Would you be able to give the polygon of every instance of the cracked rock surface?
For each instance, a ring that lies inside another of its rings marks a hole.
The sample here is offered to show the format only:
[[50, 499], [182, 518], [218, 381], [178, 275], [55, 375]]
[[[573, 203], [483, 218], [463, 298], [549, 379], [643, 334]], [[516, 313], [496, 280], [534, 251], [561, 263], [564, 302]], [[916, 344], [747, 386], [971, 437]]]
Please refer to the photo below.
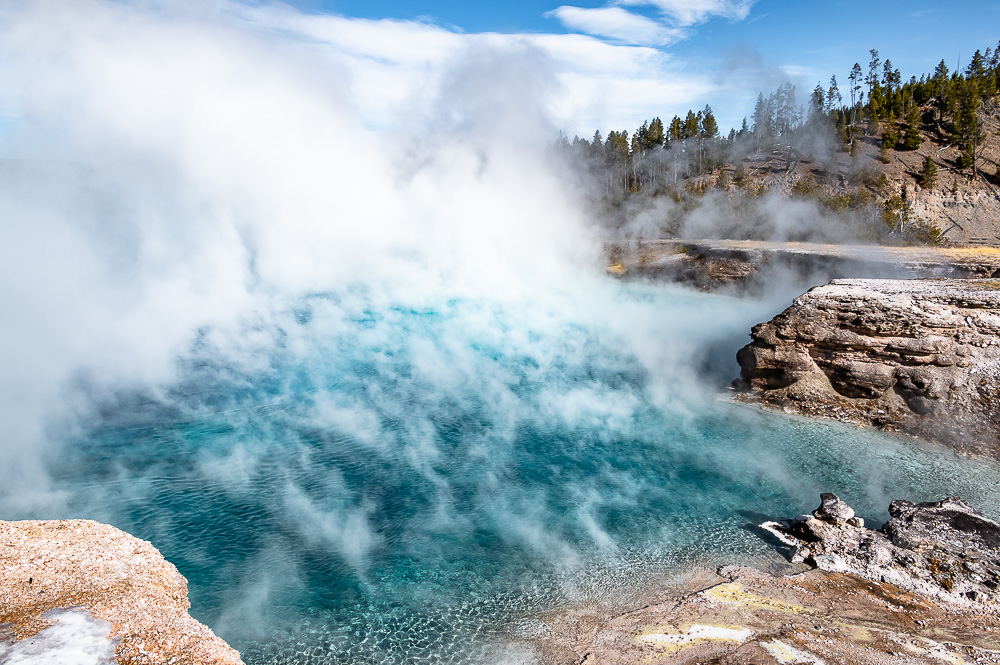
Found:
[[683, 596], [638, 603], [632, 611], [609, 613], [592, 604], [543, 615], [544, 636], [532, 641], [543, 663], [558, 665], [752, 665], [807, 664], [923, 665], [934, 663], [997, 665], [1000, 661], [1000, 617], [995, 613], [942, 605], [931, 598], [909, 592], [887, 583], [864, 580], [855, 576], [814, 569], [792, 575], [777, 576], [748, 567], [725, 567], [714, 573], [704, 572], [691, 582], [698, 586]]
[[1000, 312], [1000, 279], [923, 279], [910, 280], [840, 279], [810, 290], [772, 320], [753, 326], [750, 343], [736, 354], [742, 373], [735, 386], [743, 392], [737, 399], [753, 401], [799, 413], [904, 432], [938, 441], [963, 452], [1000, 457]]

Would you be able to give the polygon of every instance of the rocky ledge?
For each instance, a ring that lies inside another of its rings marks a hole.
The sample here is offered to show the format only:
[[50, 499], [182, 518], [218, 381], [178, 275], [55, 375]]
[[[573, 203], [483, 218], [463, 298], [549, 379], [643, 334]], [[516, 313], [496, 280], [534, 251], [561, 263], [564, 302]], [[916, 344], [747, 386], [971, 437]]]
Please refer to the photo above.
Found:
[[812, 416], [820, 416], [917, 435], [942, 442], [964, 452], [1000, 457], [1000, 284], [996, 279], [920, 279], [908, 280], [840, 279], [810, 290], [772, 320], [753, 327], [751, 342], [737, 353], [742, 375], [734, 384], [742, 393], [736, 399], [761, 403]]
[[241, 665], [240, 655], [209, 629], [190, 616], [186, 579], [150, 544], [113, 527], [89, 520], [0, 522], [0, 654], [39, 634], [51, 624], [52, 611], [64, 608], [84, 608], [92, 617], [109, 623], [116, 662], [131, 665], [159, 663]]
[[546, 662], [561, 665], [688, 665], [696, 663], [775, 665], [790, 664], [865, 663], [871, 665], [907, 665], [981, 663], [1000, 664], [1000, 605], [997, 591], [1000, 580], [1000, 525], [981, 515], [956, 497], [933, 503], [892, 502], [889, 522], [879, 531], [866, 528], [853, 509], [833, 494], [822, 494], [822, 505], [809, 516], [761, 525], [791, 547], [791, 563], [771, 574], [754, 568], [726, 566], [715, 571], [692, 570], [667, 597], [637, 598], [626, 612], [591, 603], [542, 615], [530, 641]]
[[838, 278], [1000, 278], [1000, 251], [986, 247], [952, 247], [948, 248], [821, 244], [817, 243], [687, 239], [662, 239], [643, 242], [631, 247], [609, 246], [610, 271], [625, 278], [638, 278], [687, 284], [706, 291], [723, 290], [742, 292], [762, 292], [772, 288], [775, 282], [816, 283]]
[[766, 522], [760, 526], [793, 548], [792, 562], [804, 562], [824, 571], [850, 574], [871, 581], [890, 583], [900, 588], [951, 605], [994, 611], [1000, 609], [1000, 524], [985, 517], [956, 496], [941, 501], [916, 504], [902, 500], [892, 502], [889, 508], [890, 520], [879, 530], [866, 528], [853, 509], [834, 494], [824, 492], [821, 496], [821, 505], [811, 514], [780, 522]]

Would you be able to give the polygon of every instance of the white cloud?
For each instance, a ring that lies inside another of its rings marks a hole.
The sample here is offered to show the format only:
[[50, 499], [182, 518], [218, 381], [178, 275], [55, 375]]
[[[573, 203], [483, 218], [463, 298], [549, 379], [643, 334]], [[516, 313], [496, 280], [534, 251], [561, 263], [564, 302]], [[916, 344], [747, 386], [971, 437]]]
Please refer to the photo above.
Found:
[[557, 19], [570, 29], [601, 37], [609, 38], [623, 43], [661, 46], [675, 42], [681, 36], [679, 31], [647, 17], [630, 12], [620, 7], [585, 8], [563, 5], [545, 14]]
[[[436, 90], [447, 64], [470, 48], [507, 48], [518, 45], [536, 49], [547, 57], [560, 91], [548, 105], [551, 121], [565, 131], [589, 136], [597, 128], [634, 128], [650, 116], [680, 113], [704, 99], [712, 89], [712, 82], [683, 72], [669, 55], [651, 45], [670, 41], [671, 29], [617, 7], [594, 11], [622, 19], [616, 28], [624, 35], [612, 43], [586, 34], [531, 34], [463, 33], [420, 21], [368, 20], [328, 15], [312, 15], [277, 5], [232, 8], [265, 30], [275, 30], [311, 45], [318, 58], [328, 60], [349, 72], [352, 98], [368, 126], [390, 129], [416, 120], [408, 110], [419, 107], [428, 90]], [[625, 37], [631, 16], [640, 21], [631, 23], [631, 37]], [[612, 30], [606, 26], [601, 35], [612, 38]]]
[[696, 25], [716, 16], [736, 20], [742, 20], [748, 15], [751, 7], [755, 0], [618, 0], [615, 4], [629, 6], [654, 7], [663, 15], [669, 18], [674, 25], [680, 27], [686, 27]]
[[[557, 19], [568, 29], [626, 44], [643, 45], [660, 47], [669, 45], [687, 37], [691, 27], [704, 22], [713, 17], [723, 17], [735, 20], [746, 19], [754, 0], [613, 0], [607, 6], [595, 8], [586, 8], [564, 5], [549, 12], [545, 15]], [[622, 7], [652, 8], [659, 16], [657, 20]]]

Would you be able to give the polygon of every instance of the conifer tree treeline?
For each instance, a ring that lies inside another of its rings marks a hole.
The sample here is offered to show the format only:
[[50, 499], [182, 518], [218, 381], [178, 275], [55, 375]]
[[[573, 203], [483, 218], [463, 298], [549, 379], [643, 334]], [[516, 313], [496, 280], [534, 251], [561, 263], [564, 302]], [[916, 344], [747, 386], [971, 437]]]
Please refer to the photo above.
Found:
[[925, 131], [934, 131], [962, 149], [956, 167], [971, 179], [980, 174], [987, 114], [1000, 115], [997, 97], [1000, 86], [1000, 43], [995, 49], [977, 50], [963, 71], [951, 72], [943, 59], [931, 73], [905, 80], [887, 57], [883, 62], [877, 49], [869, 50], [867, 72], [856, 62], [847, 76], [847, 89], [842, 93], [834, 74], [826, 88], [818, 83], [805, 104], [800, 106], [794, 85], [784, 84], [766, 97], [760, 93], [749, 121], [745, 117], [741, 127], [721, 136], [711, 107], [674, 117], [666, 124], [659, 117], [646, 121], [630, 135], [627, 131], [612, 131], [604, 138], [598, 130], [591, 139], [561, 137], [559, 145], [602, 184], [604, 196], [615, 197], [645, 191], [658, 192], [740, 161], [752, 154], [781, 147], [790, 169], [801, 155], [813, 155], [824, 149], [855, 151], [861, 139], [880, 139], [884, 156], [888, 150], [914, 150], [920, 147]]
[[576, 137], [570, 143], [565, 137], [561, 138], [560, 146], [571, 151], [578, 161], [586, 163], [592, 173], [600, 175], [607, 194], [636, 192], [670, 183], [674, 183], [696, 174], [712, 171], [720, 165], [726, 144], [736, 135], [734, 130], [728, 139], [720, 138], [718, 124], [709, 105], [697, 112], [689, 111], [683, 119], [676, 115], [667, 126], [659, 117], [645, 122], [629, 136], [628, 131], [610, 131], [605, 139], [598, 130], [590, 141]]

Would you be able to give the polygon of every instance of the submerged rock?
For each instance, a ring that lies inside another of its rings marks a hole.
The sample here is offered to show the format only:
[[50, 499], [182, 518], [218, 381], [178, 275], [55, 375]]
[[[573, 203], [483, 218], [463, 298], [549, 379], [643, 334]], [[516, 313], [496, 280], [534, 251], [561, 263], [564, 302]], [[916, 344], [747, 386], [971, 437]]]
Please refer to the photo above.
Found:
[[[790, 557], [793, 562], [805, 562], [823, 571], [845, 573], [873, 581], [890, 583], [903, 589], [955, 605], [1000, 609], [1000, 524], [983, 516], [958, 497], [951, 497], [938, 502], [916, 503], [895, 500], [890, 507], [891, 519], [879, 530], [864, 528], [853, 516], [854, 511], [834, 494], [822, 494], [822, 505], [813, 514], [779, 522], [765, 522], [762, 526], [794, 549]], [[827, 519], [833, 515], [844, 516], [849, 513], [851, 517]]]
[[57, 610], [64, 608], [84, 608], [93, 619], [109, 622], [116, 661], [123, 664], [151, 663], [242, 665], [239, 653], [190, 615], [186, 580], [152, 545], [111, 526], [88, 520], [0, 521], [0, 627], [6, 628], [0, 635], [0, 656], [6, 648], [17, 649], [22, 640], [34, 637], [60, 618]]
[[809, 291], [773, 319], [752, 328], [752, 341], [736, 354], [742, 373], [734, 385], [743, 392], [738, 398], [805, 414], [910, 433], [942, 442], [962, 451], [1000, 457], [1000, 305], [1000, 281], [977, 279], [868, 280], [835, 280]]

